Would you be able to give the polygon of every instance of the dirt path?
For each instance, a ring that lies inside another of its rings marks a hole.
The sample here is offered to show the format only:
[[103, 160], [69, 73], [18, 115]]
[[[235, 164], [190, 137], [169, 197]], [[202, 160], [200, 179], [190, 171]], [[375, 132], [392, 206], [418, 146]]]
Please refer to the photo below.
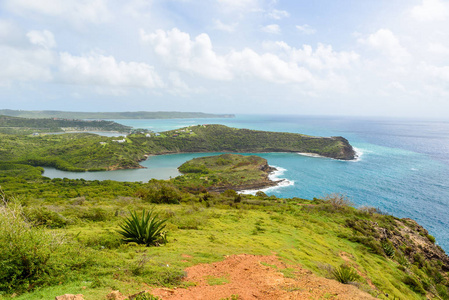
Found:
[[195, 299], [214, 300], [227, 299], [232, 300], [237, 299], [241, 300], [252, 299], [340, 299], [344, 300], [361, 299], [377, 299], [353, 286], [341, 284], [336, 281], [316, 276], [310, 271], [298, 267], [287, 269], [291, 274], [294, 270], [295, 278], [286, 278], [281, 271], [289, 267], [281, 262], [275, 255], [269, 256], [259, 256], [243, 254], [227, 257], [224, 261], [210, 264], [201, 264], [187, 268], [187, 277], [185, 281], [197, 284], [187, 289], [173, 289], [175, 290], [157, 288], [150, 291], [153, 295], [166, 299]]

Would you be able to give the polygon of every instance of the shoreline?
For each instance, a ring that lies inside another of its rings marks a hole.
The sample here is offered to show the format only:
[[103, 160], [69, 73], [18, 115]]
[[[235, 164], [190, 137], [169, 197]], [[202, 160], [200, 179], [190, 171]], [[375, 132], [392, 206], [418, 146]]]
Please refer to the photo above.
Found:
[[241, 194], [250, 194], [255, 195], [258, 191], [267, 192], [268, 190], [281, 188], [294, 185], [294, 181], [290, 180], [286, 178], [279, 178], [279, 176], [283, 175], [285, 171], [287, 171], [288, 170], [281, 167], [273, 166], [269, 167], [275, 169], [267, 175], [268, 180], [275, 184], [271, 185], [263, 186], [257, 188], [253, 188], [238, 190], [237, 192]]

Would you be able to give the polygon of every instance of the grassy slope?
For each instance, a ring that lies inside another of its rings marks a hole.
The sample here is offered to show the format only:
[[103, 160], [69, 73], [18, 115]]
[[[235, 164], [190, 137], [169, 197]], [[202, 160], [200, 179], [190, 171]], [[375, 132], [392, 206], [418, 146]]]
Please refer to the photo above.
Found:
[[[55, 230], [76, 238], [76, 242], [85, 247], [83, 255], [85, 259], [94, 263], [79, 270], [72, 271], [62, 276], [62, 285], [49, 287], [17, 297], [17, 299], [50, 299], [57, 295], [67, 293], [83, 293], [86, 299], [98, 299], [114, 289], [119, 289], [124, 293], [133, 293], [142, 289], [143, 283], [151, 285], [180, 285], [176, 278], [182, 275], [182, 270], [190, 265], [221, 260], [226, 255], [243, 253], [268, 255], [274, 252], [290, 264], [298, 263], [322, 276], [328, 276], [325, 266], [330, 265], [337, 267], [345, 261], [338, 255], [343, 251], [353, 258], [352, 264], [376, 285], [377, 290], [370, 289], [365, 280], [361, 280], [362, 288], [376, 294], [381, 291], [405, 299], [424, 299], [419, 294], [414, 292], [400, 280], [405, 276], [395, 261], [372, 253], [362, 245], [340, 238], [341, 234], [350, 234], [350, 230], [343, 225], [343, 220], [356, 212], [348, 210], [343, 214], [338, 212], [328, 213], [318, 210], [304, 210], [294, 203], [277, 207], [250, 209], [244, 204], [235, 209], [228, 206], [207, 208], [199, 204], [171, 205], [158, 205], [157, 210], [164, 216], [168, 217], [169, 242], [166, 246], [149, 248], [134, 246], [120, 245], [116, 231], [123, 217], [114, 217], [114, 213], [118, 210], [120, 215], [125, 215], [128, 209], [137, 209], [148, 208], [152, 205], [129, 199], [97, 203], [84, 203], [74, 208], [66, 205], [58, 205], [61, 214], [69, 218], [75, 218], [77, 210], [93, 210], [93, 206], [101, 208], [104, 216], [91, 220], [82, 219], [62, 230]], [[59, 262], [64, 263], [64, 258]]]
[[[362, 273], [365, 279], [360, 280], [361, 288], [374, 294], [387, 293], [400, 299], [424, 299], [423, 286], [428, 290], [437, 285], [431, 271], [435, 271], [438, 261], [413, 261], [413, 252], [406, 259], [407, 263], [398, 264], [398, 258], [388, 258], [376, 248], [381, 244], [373, 238], [377, 236], [370, 231], [362, 232], [361, 224], [372, 221], [387, 232], [397, 230], [395, 218], [368, 211], [359, 211], [345, 205], [322, 200], [284, 199], [263, 196], [243, 196], [236, 204], [236, 195], [232, 193], [206, 193], [190, 194], [177, 191], [182, 204], [153, 204], [149, 198], [134, 197], [143, 186], [151, 190], [158, 181], [142, 185], [131, 183], [103, 182], [89, 182], [81, 180], [41, 180], [32, 167], [26, 166], [21, 169], [9, 166], [0, 173], [0, 184], [10, 194], [16, 194], [24, 207], [24, 212], [29, 220], [39, 225], [37, 229], [48, 233], [65, 235], [68, 249], [53, 252], [54, 262], [65, 270], [59, 273], [48, 286], [20, 295], [15, 299], [50, 299], [65, 293], [83, 293], [86, 299], [99, 299], [112, 290], [118, 289], [125, 293], [135, 293], [150, 285], [180, 286], [184, 268], [194, 264], [220, 260], [226, 255], [243, 253], [269, 255], [273, 252], [290, 264], [298, 263], [322, 276], [329, 276], [328, 265], [336, 267], [345, 262], [341, 254], [351, 258], [350, 264]], [[116, 230], [130, 210], [140, 210], [155, 207], [161, 216], [168, 219], [169, 243], [164, 246], [148, 248], [122, 244]], [[447, 292], [447, 280], [443, 279], [438, 288]], [[375, 285], [374, 289], [367, 284], [368, 279]], [[409, 281], [410, 275], [415, 279], [415, 283]]]

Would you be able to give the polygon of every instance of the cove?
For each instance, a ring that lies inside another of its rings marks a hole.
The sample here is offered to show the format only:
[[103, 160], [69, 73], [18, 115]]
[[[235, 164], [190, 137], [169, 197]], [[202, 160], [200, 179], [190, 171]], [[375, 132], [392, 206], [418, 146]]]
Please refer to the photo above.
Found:
[[180, 154], [174, 154], [150, 156], [139, 164], [146, 168], [142, 169], [132, 169], [109, 171], [87, 172], [72, 172], [59, 170], [45, 166], [43, 176], [51, 178], [63, 178], [74, 179], [97, 180], [131, 181], [134, 182], [146, 182], [152, 179], [169, 179], [181, 175], [177, 169], [183, 163], [194, 158], [206, 156], [218, 155], [223, 153], [184, 153]]

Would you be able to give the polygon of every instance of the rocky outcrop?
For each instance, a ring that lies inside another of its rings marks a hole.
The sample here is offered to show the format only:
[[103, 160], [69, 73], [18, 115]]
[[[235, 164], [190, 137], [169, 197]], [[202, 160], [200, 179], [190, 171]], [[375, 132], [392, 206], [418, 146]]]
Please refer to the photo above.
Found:
[[352, 146], [350, 144], [348, 140], [343, 137], [339, 136], [337, 137], [331, 137], [334, 139], [341, 142], [342, 146], [339, 152], [330, 154], [329, 157], [336, 159], [347, 160], [352, 160], [356, 158], [356, 153]]
[[408, 218], [400, 219], [395, 218], [393, 222], [386, 226], [373, 221], [365, 220], [359, 220], [355, 223], [349, 222], [349, 226], [363, 234], [371, 237], [381, 243], [391, 243], [397, 252], [401, 252], [411, 264], [424, 265], [426, 261], [440, 266], [442, 271], [449, 272], [449, 258], [442, 248], [435, 243], [435, 238], [429, 234], [427, 230], [413, 220]]

